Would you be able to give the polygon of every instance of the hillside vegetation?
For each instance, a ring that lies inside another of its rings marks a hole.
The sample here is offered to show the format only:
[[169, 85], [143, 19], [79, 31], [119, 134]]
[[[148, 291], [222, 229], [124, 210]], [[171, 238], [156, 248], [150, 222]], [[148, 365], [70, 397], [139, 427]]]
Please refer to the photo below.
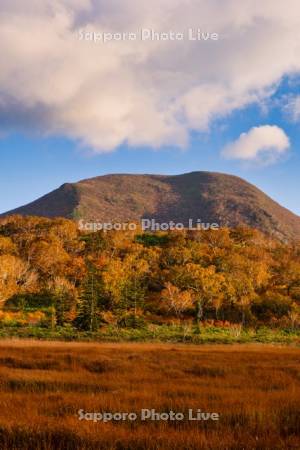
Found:
[[161, 333], [166, 335], [166, 339], [201, 341], [204, 333], [213, 331], [213, 337], [218, 336], [218, 330], [222, 330], [228, 338], [242, 336], [246, 329], [256, 339], [262, 327], [293, 333], [299, 333], [300, 277], [300, 244], [286, 244], [273, 240], [250, 228], [222, 229], [218, 230], [145, 233], [138, 230], [85, 233], [78, 230], [75, 222], [65, 219], [51, 219], [32, 217], [11, 216], [0, 220], [0, 327], [21, 334], [26, 330], [43, 330], [42, 334], [59, 330], [72, 337], [76, 333], [97, 333], [101, 336], [129, 338], [127, 331], [133, 330], [132, 338], [159, 338]]

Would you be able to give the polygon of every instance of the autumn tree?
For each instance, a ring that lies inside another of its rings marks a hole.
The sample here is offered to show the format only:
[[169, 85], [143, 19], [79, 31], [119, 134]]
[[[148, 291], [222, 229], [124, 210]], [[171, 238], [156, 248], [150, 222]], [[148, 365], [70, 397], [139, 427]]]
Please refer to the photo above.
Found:
[[161, 294], [161, 297], [168, 310], [174, 312], [177, 318], [181, 318], [183, 313], [187, 310], [193, 308], [193, 295], [192, 291], [185, 290], [181, 291], [178, 287], [173, 285], [169, 282], [167, 282]]
[[36, 282], [36, 277], [33, 271], [30, 271], [28, 264], [27, 264], [19, 258], [13, 255], [0, 255], [0, 305], [3, 305], [8, 298], [15, 294], [20, 292], [24, 292], [33, 288]]
[[212, 304], [213, 300], [223, 296], [222, 290], [225, 280], [223, 275], [216, 273], [215, 266], [203, 267], [193, 263], [190, 263], [185, 266], [177, 268], [175, 278], [177, 285], [185, 289], [192, 291], [193, 293], [197, 325], [200, 325], [200, 321], [202, 320], [206, 308]]
[[139, 254], [130, 253], [125, 256], [123, 260], [119, 258], [110, 259], [107, 265], [103, 271], [102, 277], [105, 291], [110, 297], [112, 302], [112, 306], [119, 312], [131, 310], [136, 317], [138, 309], [142, 306], [145, 292], [145, 282], [149, 267], [148, 263], [145, 259], [141, 258]]
[[231, 290], [232, 296], [232, 301], [234, 305], [240, 309], [241, 313], [241, 322], [243, 326], [245, 325], [246, 313], [250, 311], [250, 305], [257, 297], [252, 280], [247, 273], [241, 272], [236, 272], [229, 275], [227, 279], [227, 283], [229, 283], [233, 289]]
[[48, 283], [48, 289], [53, 299], [53, 306], [55, 314], [55, 321], [58, 326], [63, 326], [67, 321], [71, 319], [72, 315], [72, 309], [74, 312], [76, 305], [76, 292], [75, 288], [66, 278], [62, 277], [56, 277]]

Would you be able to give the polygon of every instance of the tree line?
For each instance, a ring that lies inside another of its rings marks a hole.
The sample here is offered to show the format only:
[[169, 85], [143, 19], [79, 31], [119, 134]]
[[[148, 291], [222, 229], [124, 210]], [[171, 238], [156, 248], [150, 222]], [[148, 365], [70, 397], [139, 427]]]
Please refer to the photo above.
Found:
[[242, 227], [230, 229], [144, 233], [139, 228], [135, 230], [88, 233], [79, 231], [76, 222], [65, 219], [51, 219], [32, 217], [12, 216], [0, 219], [0, 300], [1, 310], [25, 315], [31, 311], [41, 311], [39, 318], [43, 326], [52, 327], [72, 325], [80, 330], [94, 331], [107, 324], [129, 327], [143, 326], [147, 323], [162, 323], [191, 321], [200, 327], [206, 323], [238, 323], [242, 325], [299, 326], [300, 300], [300, 243], [275, 241], [254, 229]]

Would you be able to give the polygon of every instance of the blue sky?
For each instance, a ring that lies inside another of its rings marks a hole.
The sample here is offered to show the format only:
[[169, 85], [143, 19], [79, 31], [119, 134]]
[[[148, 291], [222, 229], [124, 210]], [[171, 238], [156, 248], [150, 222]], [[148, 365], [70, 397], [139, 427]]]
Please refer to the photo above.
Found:
[[[198, 170], [215, 171], [238, 175], [256, 185], [281, 204], [300, 215], [298, 195], [300, 186], [300, 57], [300, 0], [254, 2], [249, 0], [160, 0], [156, 2], [124, 0], [106, 1], [34, 0], [20, 1], [2, 0], [0, 10], [0, 213], [32, 201], [65, 183], [109, 173], [152, 173], [175, 174]], [[142, 40], [140, 31], [145, 28], [154, 29], [156, 36], [165, 35], [167, 39], [154, 38]], [[205, 31], [208, 40], [189, 40], [189, 29]], [[113, 37], [107, 42], [86, 39], [90, 36], [108, 33]], [[183, 40], [168, 39], [169, 32], [181, 33]], [[125, 37], [132, 32], [138, 36], [134, 41]], [[219, 38], [210, 39], [212, 33]]]
[[[151, 173], [176, 174], [198, 170], [215, 171], [237, 175], [256, 185], [274, 199], [300, 216], [299, 194], [300, 190], [300, 139], [298, 125], [287, 121], [280, 108], [273, 108], [266, 114], [257, 105], [233, 113], [226, 119], [216, 122], [208, 133], [192, 134], [189, 145], [184, 150], [173, 147], [167, 147], [157, 150], [142, 147], [130, 148], [124, 145], [112, 152], [103, 154], [93, 154], [86, 149], [81, 149], [77, 142], [64, 138], [32, 138], [19, 134], [13, 134], [0, 141], [0, 187], [2, 194], [0, 201], [0, 211], [3, 212], [29, 202], [56, 188], [65, 182], [74, 182], [81, 179], [111, 173]], [[251, 127], [264, 125], [266, 123], [279, 125], [290, 138], [291, 146], [286, 155], [275, 164], [265, 166], [251, 162], [225, 160], [219, 153], [225, 143], [233, 141], [244, 131]], [[281, 88], [274, 98], [279, 98], [283, 93]]]

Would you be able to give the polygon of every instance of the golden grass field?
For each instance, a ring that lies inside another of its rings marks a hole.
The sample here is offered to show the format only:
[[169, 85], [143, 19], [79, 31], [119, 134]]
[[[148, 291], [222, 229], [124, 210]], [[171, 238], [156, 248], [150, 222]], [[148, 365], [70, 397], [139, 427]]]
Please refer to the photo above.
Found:
[[[300, 350], [296, 348], [262, 345], [203, 346], [160, 344], [121, 344], [65, 343], [25, 341], [1, 341], [0, 346], [0, 449], [44, 450], [103, 449], [209, 449], [300, 449]], [[184, 412], [189, 408], [220, 413], [220, 421], [152, 421], [96, 422], [79, 420], [78, 410], [82, 409], [88, 412], [139, 412], [144, 408], [154, 409], [159, 412], [169, 411]]]

